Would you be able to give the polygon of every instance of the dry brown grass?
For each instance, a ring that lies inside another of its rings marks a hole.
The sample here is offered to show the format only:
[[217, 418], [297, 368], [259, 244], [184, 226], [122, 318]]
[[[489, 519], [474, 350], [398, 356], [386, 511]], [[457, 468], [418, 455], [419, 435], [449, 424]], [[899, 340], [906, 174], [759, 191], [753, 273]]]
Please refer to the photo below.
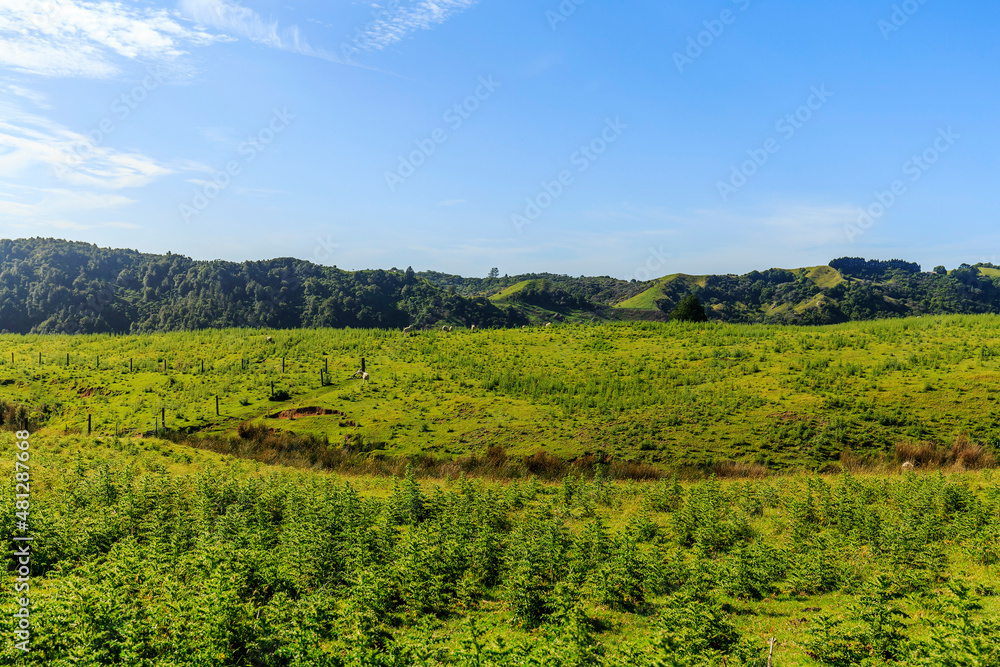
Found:
[[666, 475], [665, 471], [647, 464], [609, 460], [602, 456], [589, 455], [568, 461], [539, 450], [533, 455], [525, 457], [510, 456], [501, 446], [490, 446], [482, 456], [474, 454], [453, 458], [440, 458], [428, 455], [393, 456], [382, 453], [368, 453], [348, 442], [341, 446], [333, 446], [324, 437], [302, 436], [270, 429], [261, 422], [244, 422], [237, 427], [237, 436], [189, 436], [174, 432], [165, 434], [168, 439], [185, 445], [269, 464], [331, 471], [352, 475], [401, 476], [410, 465], [417, 476], [454, 479], [462, 475], [499, 480], [522, 479], [533, 475], [546, 480], [557, 480], [571, 474], [583, 477], [592, 477], [601, 465], [610, 479], [656, 480]]
[[905, 441], [896, 444], [895, 449], [896, 462], [901, 464], [907, 461], [912, 462], [916, 468], [937, 467], [944, 463], [947, 453], [932, 441], [921, 441], [917, 442]]
[[743, 463], [731, 461], [722, 461], [713, 465], [712, 472], [719, 478], [728, 478], [759, 479], [766, 478], [770, 473], [769, 469], [760, 464], [754, 463]]
[[916, 469], [934, 469], [953, 468], [959, 470], [977, 470], [987, 468], [995, 468], [997, 464], [995, 454], [982, 443], [974, 441], [965, 433], [961, 433], [954, 438], [950, 449], [931, 441], [922, 441], [918, 442], [904, 441], [897, 444], [895, 448], [895, 462], [896, 466], [911, 461]]
[[995, 455], [980, 443], [973, 441], [964, 433], [956, 437], [951, 450], [951, 461], [956, 468], [972, 470], [987, 468], [996, 468]]

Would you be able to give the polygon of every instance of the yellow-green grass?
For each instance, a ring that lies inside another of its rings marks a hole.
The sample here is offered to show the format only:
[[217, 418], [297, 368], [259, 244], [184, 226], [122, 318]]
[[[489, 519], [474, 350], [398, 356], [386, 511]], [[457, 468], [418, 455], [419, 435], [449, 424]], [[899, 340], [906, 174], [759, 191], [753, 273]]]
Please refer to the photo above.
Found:
[[825, 289], [832, 288], [846, 280], [837, 269], [829, 266], [817, 266], [803, 269], [807, 277], [819, 287]]
[[490, 301], [501, 302], [508, 300], [512, 296], [522, 291], [529, 286], [542, 282], [538, 280], [526, 280], [514, 284], [494, 294], [489, 296]]
[[[930, 440], [947, 447], [960, 432], [989, 445], [996, 438], [1000, 420], [995, 389], [1000, 383], [1000, 322], [994, 316], [948, 316], [806, 328], [712, 324], [619, 323], [510, 330], [431, 332], [414, 335], [372, 330], [207, 331], [136, 336], [0, 336], [0, 399], [51, 408], [46, 430], [86, 434], [88, 414], [95, 435], [152, 432], [155, 422], [165, 411], [167, 428], [209, 433], [232, 432], [242, 420], [262, 419], [274, 429], [326, 436], [333, 445], [359, 434], [372, 448], [395, 454], [460, 455], [499, 445], [518, 455], [543, 450], [570, 458], [589, 452], [668, 466], [701, 466], [728, 459], [766, 464], [776, 468], [821, 466], [847, 449], [891, 456], [896, 442]], [[339, 415], [282, 420], [265, 418], [284, 409], [311, 406], [337, 410]], [[350, 378], [364, 356], [372, 383]], [[271, 384], [292, 394], [291, 401], [268, 401]], [[327, 386], [320, 386], [320, 370], [328, 367]], [[215, 414], [215, 396], [220, 396], [220, 417]]]
[[707, 276], [696, 276], [684, 274], [672, 274], [667, 276], [657, 279], [651, 287], [643, 292], [627, 300], [614, 304], [615, 308], [642, 310], [657, 310], [656, 301], [663, 297], [663, 290], [667, 285], [678, 281], [684, 283], [689, 289], [694, 286], [704, 286]]
[[[614, 305], [615, 308], [620, 308], [640, 310], [658, 310], [657, 301], [663, 298], [665, 287], [680, 280], [688, 290], [696, 286], [705, 287], [707, 276], [692, 276], [684, 274], [672, 274], [656, 280], [652, 286], [643, 292], [629, 299]], [[817, 266], [790, 270], [795, 273], [804, 275], [822, 289], [828, 289], [846, 281], [838, 270], [828, 266]], [[797, 313], [812, 307], [815, 307], [817, 303], [815, 299], [807, 303], [799, 304], [794, 307]], [[776, 309], [771, 309], [767, 312], [780, 313], [793, 307], [788, 305], [788, 308]]]

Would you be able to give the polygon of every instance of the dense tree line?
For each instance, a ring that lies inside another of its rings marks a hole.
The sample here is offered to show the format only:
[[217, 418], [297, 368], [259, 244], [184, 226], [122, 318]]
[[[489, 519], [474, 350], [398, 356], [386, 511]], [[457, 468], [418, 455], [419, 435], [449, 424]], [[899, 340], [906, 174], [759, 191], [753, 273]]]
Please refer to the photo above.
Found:
[[499, 277], [472, 278], [432, 271], [424, 271], [416, 275], [435, 285], [447, 288], [461, 295], [488, 295], [525, 281], [543, 281], [549, 290], [561, 290], [569, 295], [583, 307], [589, 308], [597, 305], [617, 303], [637, 295], [652, 286], [652, 281], [642, 282], [621, 280], [609, 276], [591, 277], [583, 276], [577, 277], [548, 273], [533, 273]]
[[445, 321], [482, 326], [512, 326], [524, 320], [516, 311], [499, 308], [484, 298], [468, 298], [442, 289], [418, 278], [413, 272], [375, 270], [351, 272], [290, 258], [251, 262], [198, 261], [176, 254], [155, 255], [52, 239], [0, 240], [0, 331], [16, 333], [131, 333], [237, 326], [285, 328], [304, 327], [400, 327]]
[[873, 260], [866, 260], [862, 258], [850, 258], [844, 257], [832, 261], [828, 264], [839, 271], [842, 275], [872, 279], [884, 277], [888, 271], [900, 271], [908, 273], [919, 273], [922, 267], [918, 264], [896, 259], [887, 261]]
[[682, 280], [668, 283], [658, 304], [663, 312], [670, 312], [689, 294], [697, 295], [706, 308], [709, 319], [731, 322], [807, 324], [827, 324], [892, 317], [947, 314], [980, 314], [1000, 312], [1000, 277], [985, 275], [980, 269], [989, 266], [964, 264], [950, 272], [920, 272], [919, 265], [894, 260], [887, 262], [867, 261], [857, 258], [846, 258], [829, 263], [845, 277], [845, 281], [824, 288], [808, 277], [807, 272], [776, 269], [742, 275], [718, 275], [705, 277], [703, 286], [691, 286]]
[[[239, 326], [281, 328], [312, 327], [358, 327], [391, 328], [446, 322], [483, 327], [518, 326], [528, 322], [527, 313], [540, 308], [558, 313], [591, 312], [609, 318], [623, 315], [609, 307], [644, 291], [655, 283], [550, 274], [471, 278], [407, 269], [348, 271], [291, 258], [241, 262], [199, 261], [177, 254], [156, 255], [52, 239], [0, 240], [0, 331], [15, 333], [130, 333]], [[846, 280], [831, 286], [821, 286], [803, 270], [770, 269], [741, 275], [710, 275], [697, 285], [687, 280], [666, 281], [657, 306], [670, 314], [685, 297], [695, 294], [712, 320], [754, 323], [822, 324], [924, 314], [975, 314], [1000, 312], [1000, 279], [980, 271], [994, 266], [962, 264], [957, 270], [922, 273], [919, 265], [898, 260], [887, 261], [841, 258], [830, 263]], [[525, 280], [532, 281], [504, 303], [494, 303], [486, 297]]]

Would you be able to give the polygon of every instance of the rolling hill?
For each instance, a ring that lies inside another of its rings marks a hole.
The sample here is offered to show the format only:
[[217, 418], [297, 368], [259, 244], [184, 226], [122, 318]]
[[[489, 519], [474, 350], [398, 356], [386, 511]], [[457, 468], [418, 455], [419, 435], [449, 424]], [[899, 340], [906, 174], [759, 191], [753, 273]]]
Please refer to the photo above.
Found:
[[922, 272], [918, 265], [897, 260], [886, 261], [840, 258], [825, 266], [755, 271], [742, 275], [670, 275], [644, 283], [607, 277], [575, 277], [546, 273], [470, 278], [431, 271], [417, 273], [409, 269], [347, 271], [287, 257], [254, 262], [200, 261], [171, 253], [155, 255], [54, 239], [0, 240], [0, 333], [139, 333], [233, 327], [290, 329], [315, 327], [394, 328], [450, 325], [501, 328], [548, 322], [587, 322], [599, 320], [664, 320], [681, 299], [693, 293], [700, 299], [710, 320], [735, 323], [828, 324], [896, 316], [1000, 313], [1000, 269], [990, 264], [963, 265], [952, 271]]

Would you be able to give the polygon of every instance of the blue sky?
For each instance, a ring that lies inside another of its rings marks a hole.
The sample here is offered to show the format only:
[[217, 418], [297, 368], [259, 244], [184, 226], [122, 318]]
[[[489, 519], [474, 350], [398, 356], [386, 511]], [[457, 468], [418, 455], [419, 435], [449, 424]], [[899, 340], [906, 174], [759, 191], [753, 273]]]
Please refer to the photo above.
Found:
[[235, 260], [291, 256], [348, 269], [406, 267], [481, 276], [495, 265], [504, 274], [538, 271], [644, 279], [676, 272], [719, 273], [823, 264], [836, 257], [902, 258], [931, 266], [1000, 260], [1000, 189], [994, 184], [1000, 163], [998, 5], [984, 2], [731, 0], [611, 3], [598, 0], [416, 0], [293, 2], [217, 0], [86, 2], [78, 0], [0, 0], [0, 236], [69, 238], [108, 246]]

